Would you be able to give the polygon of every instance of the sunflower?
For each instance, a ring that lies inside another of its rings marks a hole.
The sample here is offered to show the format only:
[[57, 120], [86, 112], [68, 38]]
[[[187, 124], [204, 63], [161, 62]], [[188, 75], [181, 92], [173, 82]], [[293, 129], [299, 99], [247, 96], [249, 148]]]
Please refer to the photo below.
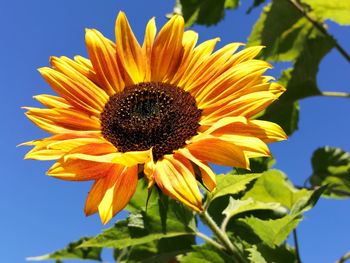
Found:
[[47, 173], [51, 176], [64, 180], [79, 181], [94, 180], [85, 205], [85, 214], [89, 215], [99, 212], [103, 224], [107, 223], [112, 217], [126, 206], [135, 191], [140, 172], [148, 179], [148, 187], [156, 186], [164, 193], [196, 211], [202, 211], [201, 193], [198, 187], [198, 180], [211, 192], [216, 186], [215, 175], [208, 163], [249, 169], [249, 157], [271, 156], [266, 143], [285, 139], [286, 135], [277, 124], [252, 118], [279, 97], [284, 90], [280, 85], [272, 82], [273, 78], [261, 75], [271, 67], [267, 62], [254, 59], [261, 50], [260, 46], [246, 48], [236, 52], [243, 44], [231, 43], [214, 52], [218, 37], [197, 45], [198, 34], [190, 30], [184, 31], [184, 19], [177, 15], [171, 18], [157, 34], [154, 18], [147, 23], [143, 44], [139, 44], [124, 13], [120, 11], [115, 24], [116, 42], [112, 42], [95, 29], [86, 29], [86, 43], [89, 59], [79, 56], [70, 59], [66, 57], [50, 57], [51, 67], [39, 68], [40, 73], [59, 96], [43, 95], [34, 96], [45, 108], [26, 107], [28, 119], [53, 136], [24, 143], [35, 147], [26, 154], [26, 159], [57, 160]]

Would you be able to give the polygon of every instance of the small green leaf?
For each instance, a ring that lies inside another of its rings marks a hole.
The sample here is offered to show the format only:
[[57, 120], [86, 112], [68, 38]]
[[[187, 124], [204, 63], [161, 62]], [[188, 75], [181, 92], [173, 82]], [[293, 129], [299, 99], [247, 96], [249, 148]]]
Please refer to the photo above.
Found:
[[225, 9], [230, 9], [237, 8], [239, 4], [239, 0], [180, 0], [181, 5], [182, 13], [186, 22], [186, 26], [190, 26], [195, 23], [209, 26], [217, 23], [224, 18], [225, 13]]
[[178, 237], [165, 238], [140, 245], [129, 247], [120, 250], [116, 249], [114, 252], [114, 257], [118, 263], [159, 263], [168, 262], [174, 259], [179, 255], [184, 254], [192, 250], [192, 246], [195, 245], [195, 236], [176, 236]]
[[295, 228], [302, 219], [301, 215], [288, 215], [282, 218], [274, 220], [262, 220], [258, 218], [252, 217], [237, 219], [243, 223], [249, 228], [265, 243], [269, 246], [273, 248], [279, 245], [286, 240], [291, 231]]
[[232, 257], [227, 254], [224, 252], [206, 244], [199, 246], [194, 246], [193, 249], [194, 251], [187, 254], [187, 255], [178, 258], [181, 263], [214, 263], [212, 262], [219, 263], [235, 263], [235, 262]]
[[79, 241], [69, 243], [66, 248], [44, 255], [35, 257], [30, 257], [26, 259], [28, 260], [32, 260], [36, 261], [54, 259], [58, 261], [61, 260], [67, 259], [71, 259], [92, 260], [101, 261], [101, 254], [102, 248], [93, 247], [80, 247], [81, 244], [90, 239], [86, 237], [84, 237], [78, 240]]
[[326, 146], [327, 147], [320, 148], [315, 151], [312, 157], [312, 161], [313, 173], [309, 180], [312, 186], [315, 187], [323, 185], [328, 185], [328, 186], [324, 194], [327, 196], [332, 197], [342, 198], [350, 196], [350, 154], [342, 149]]
[[302, 0], [302, 2], [310, 6], [311, 8], [311, 15], [313, 15], [323, 20], [329, 19], [341, 25], [350, 25], [350, 1], [346, 0], [339, 0], [335, 1], [325, 0]]
[[296, 263], [296, 257], [294, 249], [291, 248], [287, 245], [282, 245], [278, 247], [272, 248], [268, 246], [261, 244], [257, 245], [255, 245], [250, 248], [246, 249], [250, 252], [250, 256], [251, 262], [257, 263], [260, 262], [264, 263], [265, 262], [273, 262], [280, 263], [278, 262], [289, 263]]
[[249, 253], [248, 260], [249, 258], [250, 262], [259, 263], [268, 263], [264, 258], [261, 253], [257, 250], [256, 246], [254, 246], [251, 248], [246, 249]]
[[217, 176], [217, 186], [215, 190], [215, 191], [210, 194], [208, 194], [209, 198], [211, 201], [219, 197], [226, 195], [231, 195], [236, 194], [246, 189], [246, 186], [252, 181], [260, 177], [262, 175], [260, 174], [251, 174], [239, 175], [231, 174], [227, 174], [225, 175], [221, 175]]
[[222, 213], [225, 214], [227, 218], [231, 218], [241, 213], [250, 212], [258, 210], [273, 210], [280, 214], [286, 214], [287, 210], [278, 203], [271, 203], [273, 202], [267, 203], [253, 200], [252, 198], [249, 198], [245, 200], [236, 200], [231, 197], [230, 196], [229, 204], [226, 208]]

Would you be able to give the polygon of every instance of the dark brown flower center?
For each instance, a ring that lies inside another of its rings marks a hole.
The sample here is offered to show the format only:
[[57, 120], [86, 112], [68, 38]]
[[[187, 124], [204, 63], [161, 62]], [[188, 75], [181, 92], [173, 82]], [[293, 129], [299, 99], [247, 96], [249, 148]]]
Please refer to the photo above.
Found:
[[164, 154], [170, 154], [175, 150], [183, 147], [188, 139], [197, 134], [201, 112], [197, 107], [195, 99], [187, 92], [174, 85], [164, 83], [147, 82], [126, 87], [123, 91], [112, 96], [106, 104], [101, 115], [102, 135], [109, 141], [121, 152], [149, 150], [153, 146], [153, 154], [154, 160], [159, 160]]

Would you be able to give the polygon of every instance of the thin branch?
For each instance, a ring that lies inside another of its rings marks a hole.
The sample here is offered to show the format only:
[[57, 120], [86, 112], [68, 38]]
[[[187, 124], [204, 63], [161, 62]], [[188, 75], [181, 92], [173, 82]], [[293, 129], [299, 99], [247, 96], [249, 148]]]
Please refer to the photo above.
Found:
[[350, 98], [350, 94], [345, 92], [323, 92], [322, 91], [321, 96], [334, 97], [349, 98]]
[[348, 252], [344, 255], [337, 261], [335, 262], [338, 263], [343, 263], [349, 259], [350, 259], [350, 251]]
[[297, 261], [298, 263], [302, 263], [300, 255], [299, 246], [298, 241], [296, 228], [295, 230], [294, 228], [293, 232], [293, 236], [295, 248]]
[[217, 225], [215, 222], [211, 217], [205, 209], [203, 212], [199, 214], [203, 222], [204, 223], [211, 229], [214, 234], [222, 244], [225, 248], [225, 249], [235, 260], [235, 262], [240, 263], [244, 263], [246, 262], [244, 258], [238, 248], [234, 246], [234, 245], [230, 240], [225, 232], [221, 231], [221, 230]]
[[199, 237], [206, 241], [215, 247], [221, 250], [226, 250], [226, 248], [214, 240], [210, 237], [201, 232], [197, 231], [194, 233]]
[[287, 0], [290, 4], [294, 6], [307, 20], [312, 23], [315, 28], [316, 28], [322, 33], [326, 36], [331, 37], [334, 41], [335, 47], [346, 60], [350, 63], [350, 56], [347, 52], [325, 28], [322, 23], [320, 23], [310, 16], [306, 10], [304, 9], [302, 5], [295, 0]]

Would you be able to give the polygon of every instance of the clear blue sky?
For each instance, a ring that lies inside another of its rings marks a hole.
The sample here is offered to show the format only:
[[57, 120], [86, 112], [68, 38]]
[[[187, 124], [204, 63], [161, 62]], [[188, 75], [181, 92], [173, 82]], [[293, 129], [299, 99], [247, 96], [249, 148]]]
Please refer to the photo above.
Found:
[[[159, 27], [166, 21], [164, 14], [171, 11], [174, 0], [130, 0], [126, 1], [108, 0], [63, 0], [55, 1], [33, 0], [1, 1], [0, 12], [0, 21], [2, 28], [0, 45], [1, 113], [1, 166], [0, 205], [1, 209], [0, 226], [0, 261], [12, 263], [25, 262], [25, 257], [39, 255], [63, 247], [67, 243], [80, 237], [97, 234], [104, 228], [97, 216], [86, 218], [83, 212], [83, 206], [91, 183], [74, 183], [57, 180], [44, 175], [50, 162], [28, 161], [21, 160], [28, 148], [14, 148], [21, 142], [46, 136], [46, 134], [27, 120], [19, 107], [34, 105], [33, 95], [52, 92], [36, 70], [39, 66], [47, 66], [50, 55], [64, 55], [72, 57], [77, 54], [87, 55], [84, 42], [84, 28], [96, 28], [114, 40], [114, 26], [116, 15], [119, 10], [125, 11], [138, 38], [142, 40], [145, 24], [154, 15]], [[349, 135], [350, 131], [349, 117], [350, 109], [350, 100], [331, 98], [312, 98], [301, 101], [301, 119], [299, 125], [300, 129], [288, 141], [273, 145], [271, 150], [278, 161], [276, 167], [286, 172], [294, 183], [301, 185], [311, 172], [310, 157], [315, 148], [325, 145], [338, 146], [350, 151]], [[339, 201], [322, 199], [314, 210], [308, 212], [298, 229], [303, 262], [311, 263], [333, 262], [350, 248], [349, 236], [350, 200]], [[245, 42], [260, 11], [256, 10], [249, 16], [245, 15], [245, 11], [252, 1], [243, 1], [243, 6], [237, 11], [228, 12], [225, 20], [214, 28], [194, 27], [200, 34], [200, 41], [219, 36], [222, 40], [220, 45], [235, 41]], [[350, 91], [350, 65], [345, 62], [336, 51], [332, 51], [321, 64], [321, 73], [318, 80], [322, 90], [333, 91]], [[330, 30], [350, 53], [350, 28], [342, 28], [330, 23]], [[277, 67], [269, 73], [278, 77], [281, 68]], [[110, 260], [111, 252], [104, 255]]]

